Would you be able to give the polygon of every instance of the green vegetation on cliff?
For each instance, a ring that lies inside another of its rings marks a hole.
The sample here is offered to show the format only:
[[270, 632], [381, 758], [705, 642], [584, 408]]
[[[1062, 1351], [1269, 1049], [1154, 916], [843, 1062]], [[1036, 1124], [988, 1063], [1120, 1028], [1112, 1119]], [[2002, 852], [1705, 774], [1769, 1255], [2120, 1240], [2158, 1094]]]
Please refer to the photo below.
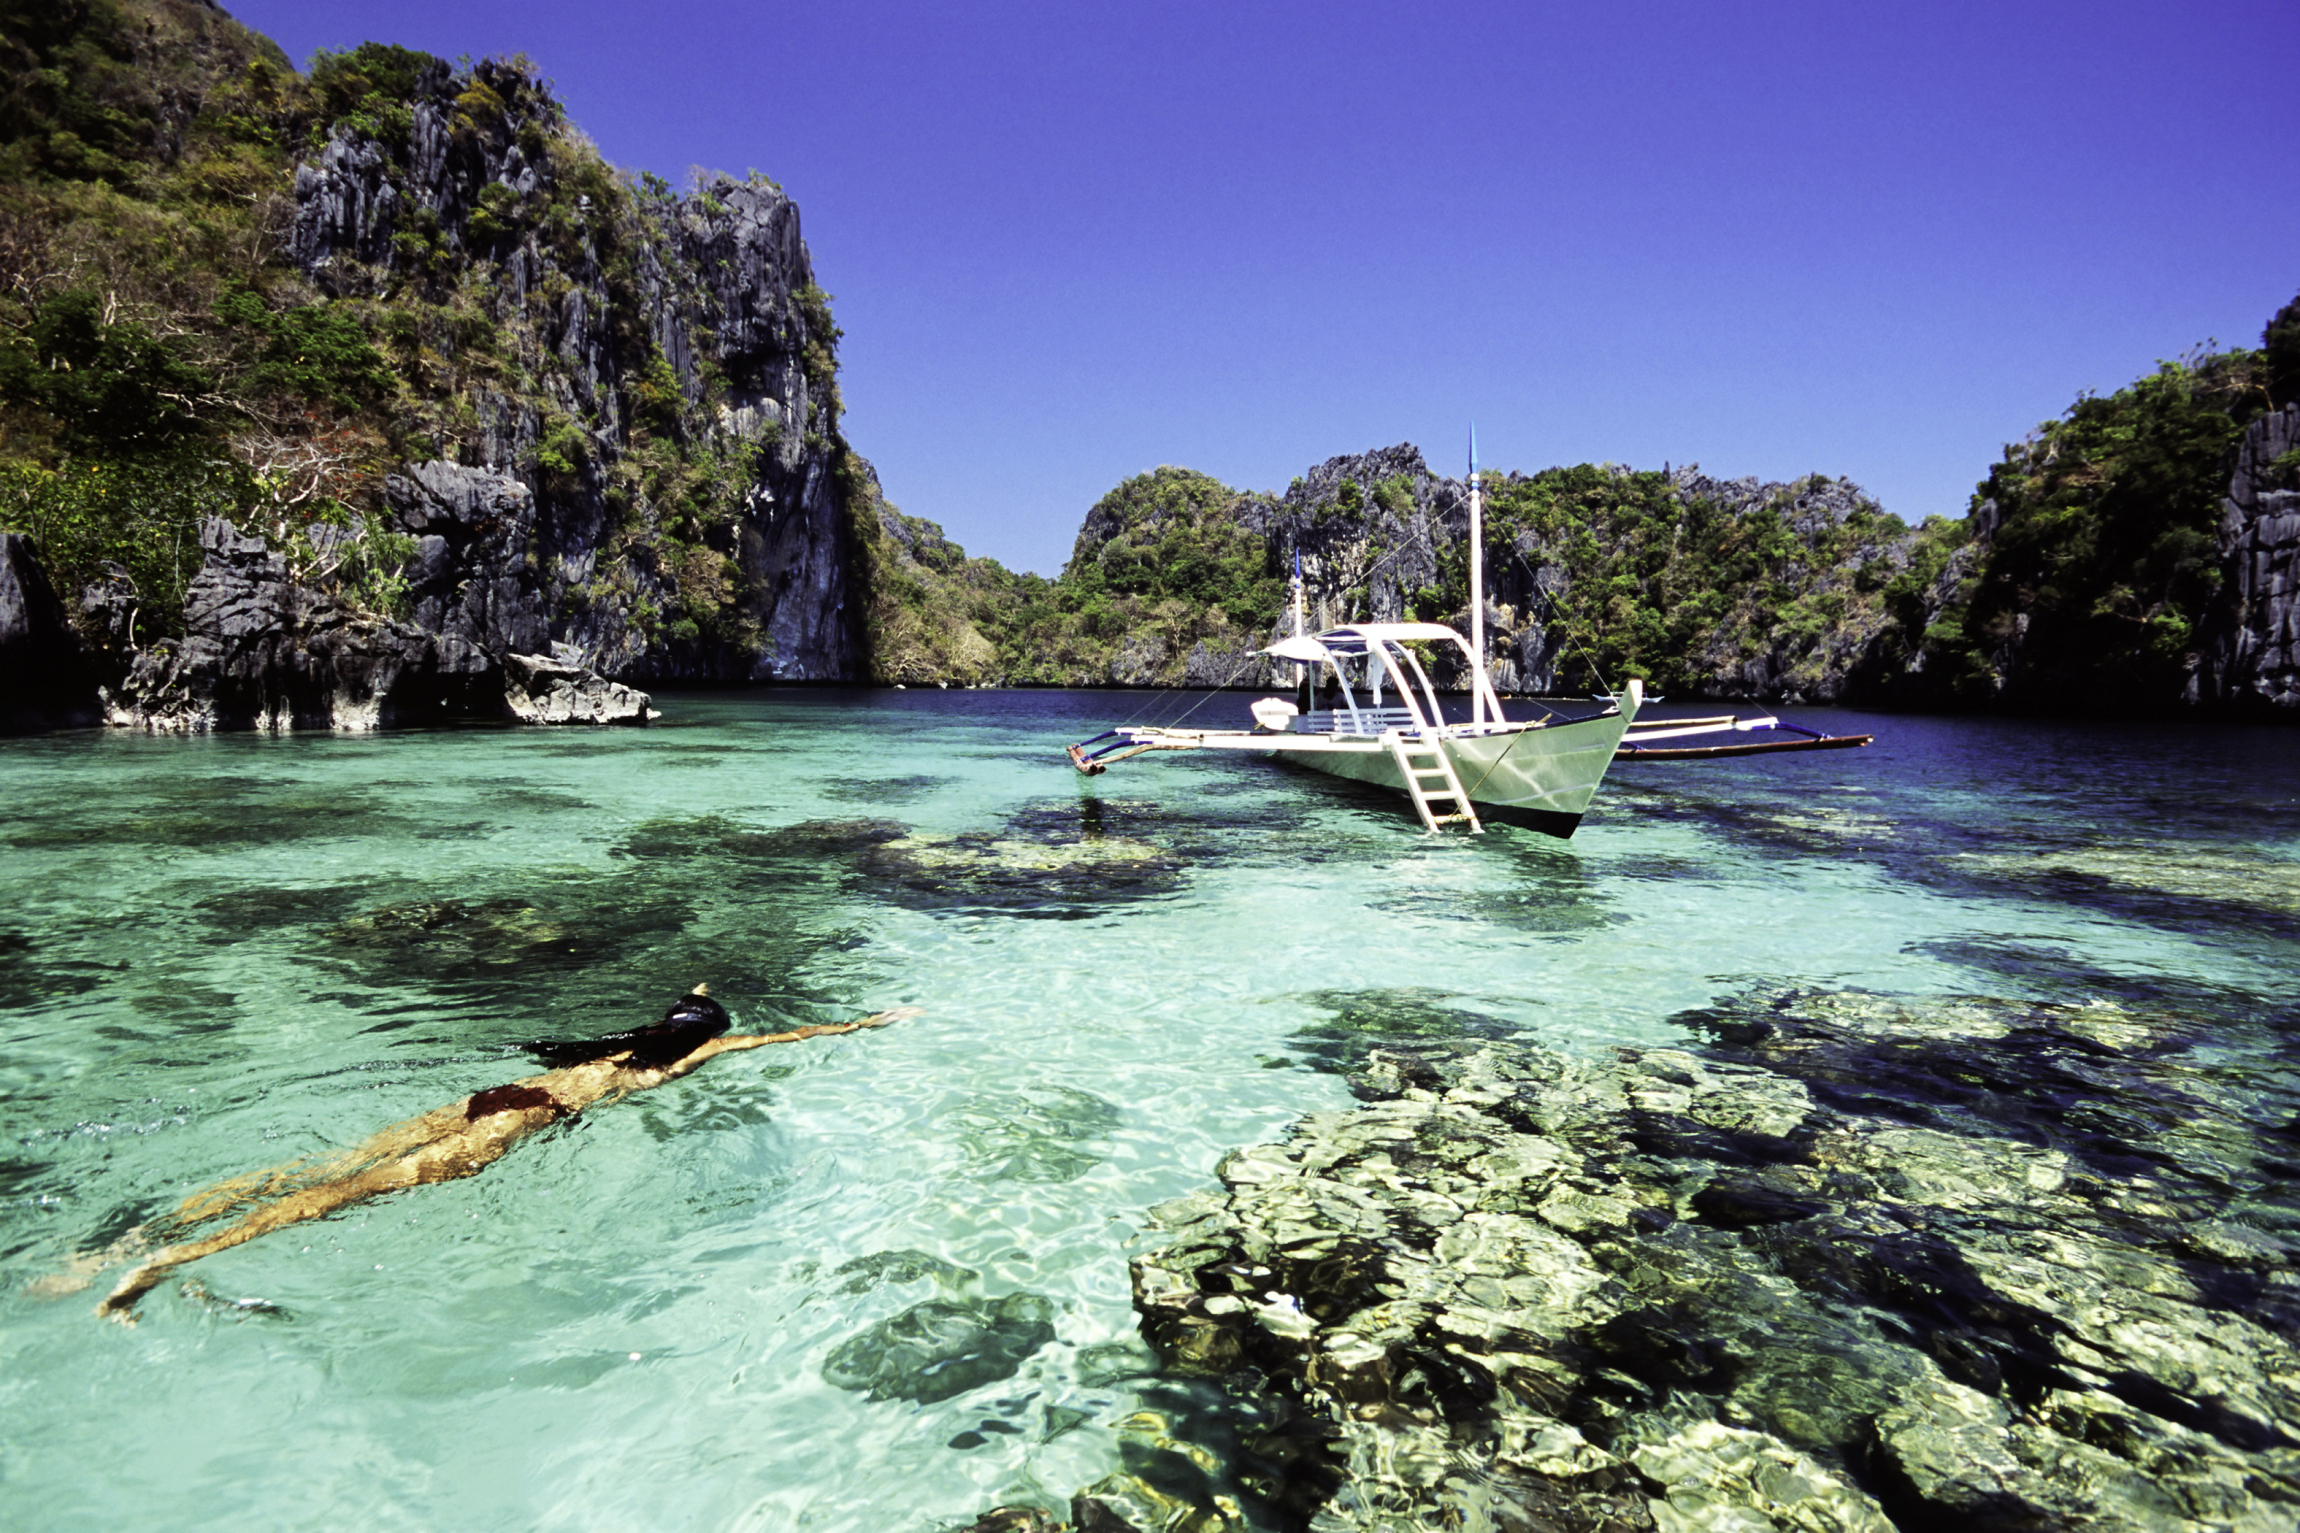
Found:
[[2282, 408], [2300, 401], [2300, 296], [2296, 296], [2271, 319], [2263, 334], [2263, 356], [2268, 394], [2273, 405]]
[[1172, 466], [1123, 481], [1090, 509], [1078, 548], [1060, 583], [1091, 631], [1107, 628], [1115, 604], [1130, 598], [1149, 606], [1170, 600], [1215, 610], [1235, 628], [1252, 631], [1266, 627], [1285, 598], [1286, 585], [1264, 540], [1239, 523], [1235, 513], [1241, 493], [1203, 474]]
[[1922, 637], [1944, 702], [2117, 710], [2141, 699], [2175, 700], [2196, 655], [2197, 626], [2220, 579], [2215, 537], [2233, 450], [2248, 423], [2270, 407], [2267, 358], [2261, 351], [2192, 354], [2106, 397], [2088, 395], [2005, 453], [1976, 491], [1970, 523], [1988, 537], [1977, 567]]
[[311, 291], [280, 253], [294, 159], [329, 123], [327, 91], [300, 79], [274, 46], [213, 9], [158, 0], [8, 1], [0, 18], [7, 106], [0, 114], [0, 246], [14, 279], [0, 298], [0, 523], [29, 532], [64, 589], [111, 586], [124, 616], [123, 642], [175, 632], [185, 584], [199, 563], [198, 524], [215, 515], [270, 534], [308, 575], [367, 605], [389, 606], [408, 546], [368, 520], [400, 412], [402, 388], [361, 317]]
[[[601, 505], [607, 525], [590, 581], [557, 594], [561, 619], [612, 607], [648, 642], [758, 654], [758, 595], [737, 559], [740, 524], [782, 420], [746, 435], [723, 426], [728, 381], [708, 356], [665, 357], [658, 344], [661, 312], [714, 313], [695, 273], [664, 253], [717, 205], [706, 189], [682, 203], [658, 177], [628, 178], [605, 164], [523, 57], [456, 64], [381, 42], [317, 56], [300, 76], [273, 44], [194, 0], [0, 0], [0, 259], [11, 279], [0, 295], [0, 526], [29, 532], [62, 590], [108, 589], [132, 630], [92, 636], [132, 645], [177, 632], [202, 520], [219, 515], [273, 543], [299, 577], [376, 612], [398, 607], [412, 545], [383, 516], [384, 475], [409, 462], [437, 457], [516, 472], [541, 494]], [[836, 332], [825, 295], [809, 281], [791, 296], [791, 340], [814, 396], [789, 433], [826, 448], [837, 437]], [[298, 166], [337, 164], [372, 191], [324, 257], [298, 259], [314, 210], [297, 191]], [[381, 249], [346, 251], [373, 232]]]
[[1266, 541], [1239, 520], [1241, 493], [1193, 470], [1164, 467], [1121, 483], [1090, 510], [1071, 565], [1056, 579], [1009, 571], [992, 559], [968, 557], [933, 523], [904, 515], [883, 501], [873, 480], [857, 505], [876, 499], [876, 519], [858, 509], [859, 567], [869, 597], [867, 631], [873, 680], [883, 684], [1149, 685], [1181, 677], [1194, 651], [1229, 655], [1259, 644], [1286, 595]]
[[[1763, 661], [1762, 689], [1828, 697], [1846, 649], [1863, 645], [1888, 621], [1883, 591], [1900, 574], [1910, 530], [1849, 483], [1819, 476], [1743, 492], [1694, 476], [1583, 465], [1524, 476], [1490, 476], [1487, 535], [1489, 570], [1509, 551], [1528, 575], [1537, 564], [1551, 573], [1536, 589], [1564, 591], [1561, 599], [1534, 598], [1523, 617], [1550, 627], [1549, 641], [1560, 648], [1557, 685], [1576, 691], [1638, 675], [1666, 692], [1735, 692], [1746, 665]], [[1454, 574], [1464, 555], [1457, 550], [1447, 564], [1446, 604], [1467, 607], [1466, 574]]]
[[1017, 586], [1046, 583], [1031, 575], [1015, 576], [991, 559], [970, 558], [933, 523], [905, 515], [886, 501], [873, 471], [852, 451], [842, 457], [839, 473], [853, 531], [854, 575], [865, 600], [864, 645], [871, 667], [868, 680], [879, 685], [982, 685], [1002, 679], [1005, 659], [987, 634], [1002, 632]]

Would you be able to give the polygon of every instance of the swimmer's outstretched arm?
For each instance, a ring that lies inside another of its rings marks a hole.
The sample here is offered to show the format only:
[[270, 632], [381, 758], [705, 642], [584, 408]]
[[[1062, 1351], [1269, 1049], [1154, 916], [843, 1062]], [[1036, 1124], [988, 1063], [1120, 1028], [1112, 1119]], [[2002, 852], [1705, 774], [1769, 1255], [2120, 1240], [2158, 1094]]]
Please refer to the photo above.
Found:
[[809, 1038], [879, 1027], [920, 1014], [920, 1008], [906, 1007], [878, 1013], [854, 1022], [805, 1026], [788, 1032], [763, 1035], [731, 1035], [708, 1040], [661, 1072], [661, 1079], [670, 1079], [688, 1072], [719, 1053], [740, 1051], [767, 1045], [802, 1041]]
[[135, 1302], [183, 1265], [289, 1225], [325, 1216], [345, 1206], [406, 1187], [461, 1178], [485, 1169], [524, 1136], [604, 1099], [610, 1101], [682, 1076], [718, 1054], [883, 1026], [919, 1013], [917, 1008], [900, 1008], [848, 1023], [809, 1026], [782, 1033], [713, 1037], [667, 1066], [627, 1069], [628, 1051], [484, 1091], [383, 1130], [355, 1149], [315, 1164], [300, 1163], [228, 1181], [185, 1199], [170, 1223], [196, 1223], [290, 1187], [226, 1229], [198, 1240], [164, 1246], [125, 1276], [96, 1310], [102, 1316], [133, 1325]]

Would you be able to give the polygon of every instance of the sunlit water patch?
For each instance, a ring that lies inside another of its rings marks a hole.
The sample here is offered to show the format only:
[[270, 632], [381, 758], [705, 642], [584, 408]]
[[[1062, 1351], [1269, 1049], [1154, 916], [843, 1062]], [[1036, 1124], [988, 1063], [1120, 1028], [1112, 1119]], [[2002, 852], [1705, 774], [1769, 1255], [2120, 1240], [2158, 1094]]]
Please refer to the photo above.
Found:
[[[2299, 814], [2288, 734], [1832, 719], [1883, 736], [1865, 752], [1621, 769], [1573, 843], [1518, 833], [1428, 839], [1398, 803], [1263, 762], [1160, 756], [1081, 780], [1059, 750], [1143, 703], [1125, 695], [811, 692], [665, 699], [665, 728], [605, 733], [478, 731], [335, 739], [61, 737], [0, 743], [0, 1085], [9, 1137], [0, 1148], [0, 1472], [11, 1526], [935, 1529], [1007, 1500], [1053, 1505], [1124, 1464], [1194, 1475], [1169, 1436], [1219, 1443], [1222, 1405], [1148, 1373], [1125, 1270], [1151, 1206], [1207, 1186], [1220, 1156], [1350, 1100], [1336, 1069], [1369, 1044], [1465, 1033], [1575, 1050], [1686, 1038], [1675, 1018], [1772, 984], [2243, 1007], [2289, 983]], [[93, 1293], [43, 1301], [28, 1287], [212, 1181], [353, 1144], [378, 1128], [535, 1069], [519, 1044], [637, 1026], [702, 979], [754, 1030], [920, 1006], [897, 1027], [723, 1058], [688, 1079], [549, 1129], [479, 1176], [369, 1203], [211, 1257], [149, 1297], [132, 1331], [93, 1319]]]

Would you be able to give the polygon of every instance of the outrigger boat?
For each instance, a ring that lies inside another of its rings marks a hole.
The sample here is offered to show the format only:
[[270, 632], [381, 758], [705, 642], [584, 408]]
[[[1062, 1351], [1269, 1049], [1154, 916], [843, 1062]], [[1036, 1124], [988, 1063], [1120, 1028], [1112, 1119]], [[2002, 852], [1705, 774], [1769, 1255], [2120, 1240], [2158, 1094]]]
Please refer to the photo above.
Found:
[[[1118, 760], [1156, 750], [1250, 750], [1406, 794], [1429, 832], [1455, 823], [1481, 833], [1482, 815], [1568, 838], [1581, 822], [1642, 700], [1642, 684], [1632, 679], [1619, 705], [1585, 717], [1508, 721], [1473, 648], [1452, 628], [1430, 623], [1367, 623], [1286, 639], [1262, 652], [1307, 667], [1331, 667], [1330, 706], [1309, 711], [1283, 698], [1262, 698], [1250, 705], [1257, 724], [1251, 731], [1123, 726], [1067, 749], [1079, 771], [1096, 775]], [[1469, 662], [1475, 683], [1470, 721], [1446, 723], [1425, 670], [1409, 644], [1451, 642]], [[1385, 678], [1396, 701], [1384, 703]]]
[[[1484, 816], [1565, 838], [1577, 829], [1643, 701], [1642, 683], [1634, 679], [1597, 713], [1513, 721], [1506, 718], [1485, 664], [1481, 508], [1472, 435], [1470, 483], [1470, 636], [1435, 623], [1359, 623], [1306, 634], [1298, 557], [1294, 600], [1295, 634], [1261, 652], [1301, 668], [1294, 701], [1267, 697], [1251, 703], [1252, 730], [1122, 726], [1067, 748], [1071, 761], [1082, 774], [1097, 775], [1118, 761], [1153, 751], [1202, 750], [1252, 751], [1404, 793], [1430, 833], [1454, 824], [1482, 834]], [[1413, 645], [1454, 645], [1470, 679], [1469, 719], [1450, 723]], [[1325, 673], [1324, 707], [1312, 707], [1313, 679]]]

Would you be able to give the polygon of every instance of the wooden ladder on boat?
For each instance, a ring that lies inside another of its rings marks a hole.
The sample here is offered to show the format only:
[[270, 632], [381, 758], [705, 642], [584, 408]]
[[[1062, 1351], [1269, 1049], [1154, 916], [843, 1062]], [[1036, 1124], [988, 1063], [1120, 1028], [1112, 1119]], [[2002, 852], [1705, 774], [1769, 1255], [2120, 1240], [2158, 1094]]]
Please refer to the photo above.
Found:
[[[1447, 824], [1466, 824], [1472, 834], [1482, 834], [1482, 827], [1466, 792], [1438, 742], [1418, 736], [1411, 744], [1396, 730], [1387, 733], [1386, 744], [1408, 793], [1429, 833], [1438, 833]], [[1433, 809], [1433, 801], [1451, 800], [1456, 807], [1454, 811], [1440, 814]]]

